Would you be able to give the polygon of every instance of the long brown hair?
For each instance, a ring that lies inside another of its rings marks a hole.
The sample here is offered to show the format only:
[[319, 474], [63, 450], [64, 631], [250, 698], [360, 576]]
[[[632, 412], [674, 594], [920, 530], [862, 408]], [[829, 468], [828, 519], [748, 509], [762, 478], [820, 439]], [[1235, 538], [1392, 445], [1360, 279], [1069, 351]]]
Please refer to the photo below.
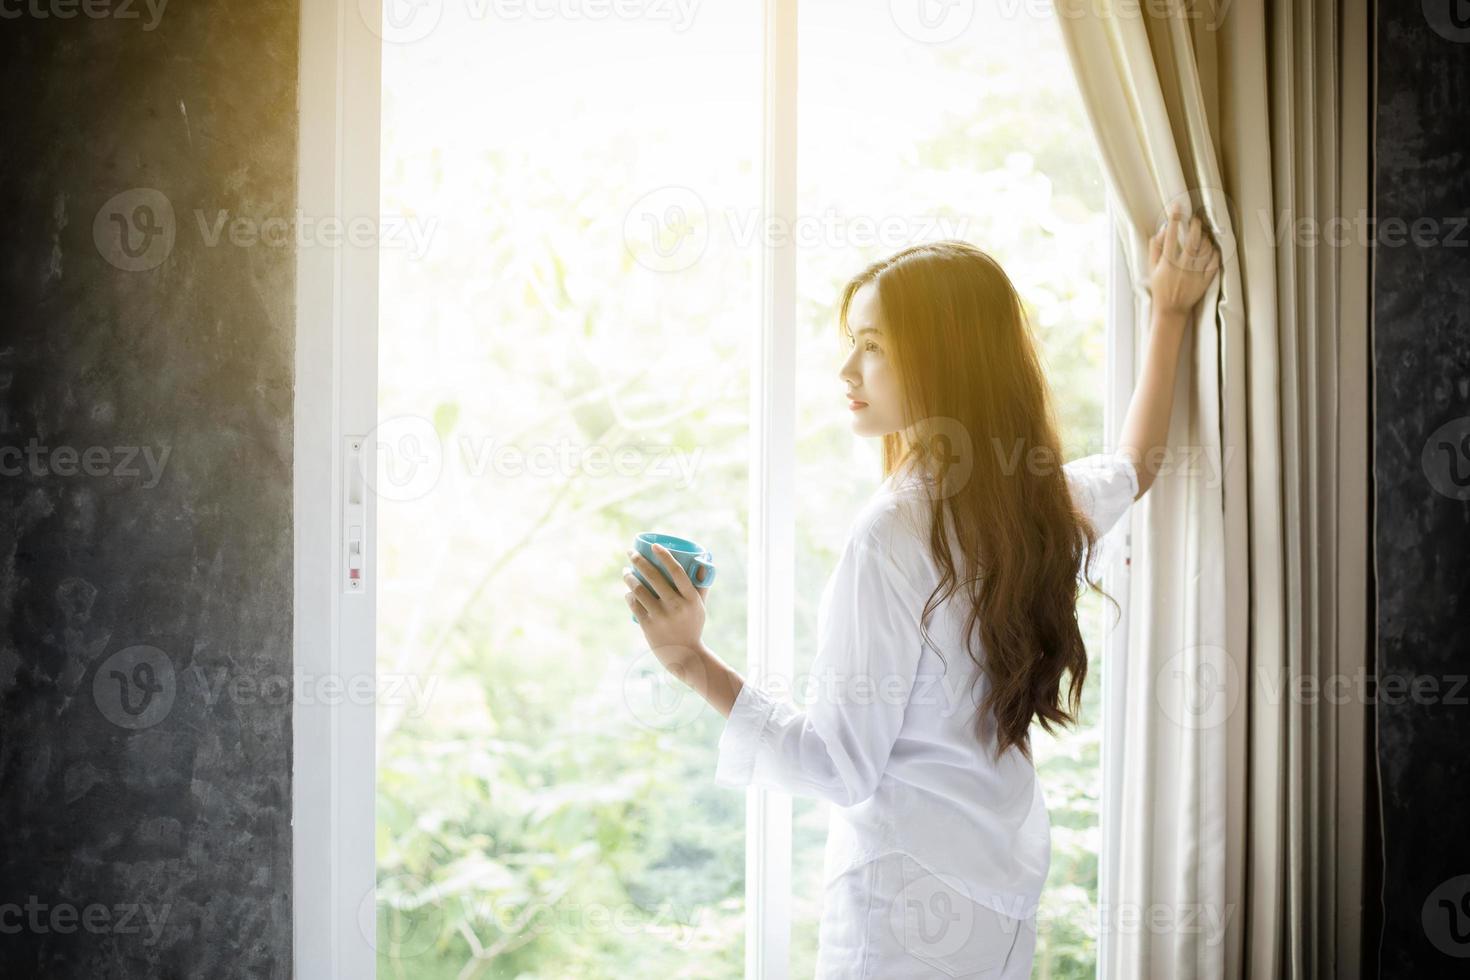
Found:
[[[1088, 586], [1107, 596], [1091, 575], [1097, 532], [1073, 500], [1065, 479], [1051, 395], [1035, 339], [1017, 291], [998, 263], [982, 250], [964, 241], [949, 240], [911, 246], [871, 265], [852, 278], [842, 292], [837, 324], [844, 339], [853, 339], [847, 320], [852, 297], [863, 284], [874, 283], [889, 335], [888, 352], [904, 393], [906, 429], [881, 437], [884, 475], [913, 467], [934, 478], [930, 547], [942, 575], [920, 618], [925, 641], [930, 614], [947, 597], [962, 590], [969, 609], [964, 633], [967, 652], [989, 679], [989, 688], [977, 714], [976, 729], [982, 740], [993, 723], [998, 756], [1013, 746], [1030, 758], [1029, 727], [1034, 717], [1046, 731], [1077, 722], [1088, 656], [1077, 618], [1080, 569]], [[946, 512], [961, 554], [952, 554], [946, 528]], [[978, 629], [983, 656], [971, 646]], [[1063, 674], [1071, 674], [1065, 698], [1061, 690]]]

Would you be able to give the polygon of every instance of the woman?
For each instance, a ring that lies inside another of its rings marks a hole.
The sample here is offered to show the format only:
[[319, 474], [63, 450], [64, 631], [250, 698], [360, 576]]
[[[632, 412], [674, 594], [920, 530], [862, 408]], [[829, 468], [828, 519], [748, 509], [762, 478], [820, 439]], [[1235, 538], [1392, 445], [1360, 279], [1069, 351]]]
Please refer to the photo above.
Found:
[[628, 552], [652, 590], [625, 569], [626, 599], [660, 661], [728, 718], [719, 743], [716, 781], [733, 788], [751, 783], [832, 802], [816, 975], [820, 978], [1030, 977], [1037, 909], [1050, 858], [1050, 824], [1030, 756], [1029, 729], [1033, 719], [1047, 730], [1076, 721], [1088, 659], [1075, 614], [1080, 582], [1098, 588], [1091, 575], [1096, 542], [1153, 482], [1166, 439], [1178, 354], [1193, 309], [1218, 269], [1219, 255], [1196, 216], [1183, 235], [1183, 215], [1176, 210], [1150, 242], [1151, 335], [1117, 450], [1059, 466], [1059, 443], [1043, 370], [1016, 291], [1002, 269], [982, 251], [958, 240], [915, 246], [868, 267], [845, 287], [837, 320], [852, 349], [841, 368], [856, 434], [882, 438], [885, 481], [856, 519], [820, 604], [813, 704], [804, 712], [745, 681], [702, 642], [705, 593], [664, 549], [654, 549], [673, 586], [640, 554]]

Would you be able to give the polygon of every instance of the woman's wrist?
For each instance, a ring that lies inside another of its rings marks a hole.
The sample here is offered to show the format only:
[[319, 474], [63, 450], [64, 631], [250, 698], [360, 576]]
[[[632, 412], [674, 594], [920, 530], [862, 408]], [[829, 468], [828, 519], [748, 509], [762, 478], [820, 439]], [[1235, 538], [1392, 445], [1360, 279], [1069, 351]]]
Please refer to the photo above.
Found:
[[728, 717], [744, 683], [742, 677], [701, 641], [688, 655], [668, 667], [671, 673], [702, 697], [724, 716]]
[[1155, 307], [1151, 315], [1152, 327], [1183, 330], [1187, 326], [1192, 310]]

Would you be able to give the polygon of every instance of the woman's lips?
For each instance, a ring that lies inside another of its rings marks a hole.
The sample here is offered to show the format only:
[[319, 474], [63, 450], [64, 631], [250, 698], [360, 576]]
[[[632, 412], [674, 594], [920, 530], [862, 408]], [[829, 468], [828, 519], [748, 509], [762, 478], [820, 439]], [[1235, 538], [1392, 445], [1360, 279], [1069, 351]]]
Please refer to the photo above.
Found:
[[855, 411], [867, 407], [867, 403], [849, 399], [849, 408]]

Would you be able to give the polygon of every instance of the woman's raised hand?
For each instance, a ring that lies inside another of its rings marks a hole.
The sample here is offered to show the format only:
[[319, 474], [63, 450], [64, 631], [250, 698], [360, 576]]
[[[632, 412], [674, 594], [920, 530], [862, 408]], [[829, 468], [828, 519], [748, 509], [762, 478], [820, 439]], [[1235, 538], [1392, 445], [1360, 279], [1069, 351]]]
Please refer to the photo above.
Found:
[[1183, 207], [1176, 207], [1170, 211], [1167, 221], [1149, 241], [1149, 289], [1155, 312], [1188, 314], [1198, 302], [1219, 269], [1220, 253], [1197, 213], [1189, 222], [1185, 231]]

